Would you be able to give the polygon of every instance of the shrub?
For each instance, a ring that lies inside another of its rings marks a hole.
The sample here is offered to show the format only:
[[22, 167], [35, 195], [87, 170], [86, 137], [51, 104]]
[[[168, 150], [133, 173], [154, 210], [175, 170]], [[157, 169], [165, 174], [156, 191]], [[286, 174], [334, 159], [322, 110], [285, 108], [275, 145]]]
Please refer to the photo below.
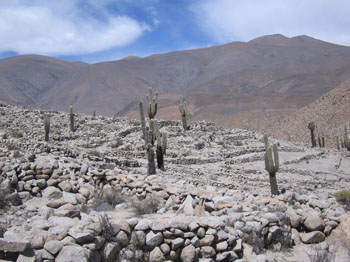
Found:
[[156, 213], [160, 204], [159, 200], [153, 196], [151, 197], [150, 197], [140, 201], [135, 199], [131, 200], [131, 206], [134, 208], [137, 215], [142, 215], [147, 214]]
[[94, 192], [95, 202], [93, 209], [97, 211], [105, 211], [114, 209], [115, 206], [124, 202], [124, 199], [118, 190], [114, 189], [106, 190], [99, 189]]
[[115, 242], [117, 241], [115, 232], [114, 228], [106, 214], [99, 216], [99, 220], [101, 227], [101, 236], [108, 242]]
[[337, 201], [345, 205], [346, 205], [347, 208], [350, 208], [350, 190], [342, 190], [338, 192], [335, 195]]
[[314, 249], [309, 252], [308, 251], [308, 256], [310, 260], [310, 262], [329, 262], [333, 261], [333, 257], [329, 254], [328, 250], [321, 249], [315, 248]]

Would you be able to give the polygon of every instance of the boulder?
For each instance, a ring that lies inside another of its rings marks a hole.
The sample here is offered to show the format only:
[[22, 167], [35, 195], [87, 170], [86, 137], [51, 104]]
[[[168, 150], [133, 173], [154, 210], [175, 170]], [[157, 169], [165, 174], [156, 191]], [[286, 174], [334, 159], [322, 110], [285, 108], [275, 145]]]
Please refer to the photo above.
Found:
[[306, 244], [309, 244], [318, 243], [324, 240], [325, 238], [325, 234], [323, 232], [319, 231], [312, 231], [314, 232], [306, 233], [302, 234], [301, 239], [302, 242]]
[[88, 262], [89, 260], [87, 254], [87, 250], [80, 246], [76, 246], [71, 245], [67, 246], [64, 246], [57, 256], [55, 261], [58, 262], [77, 262], [75, 261], [84, 262]]

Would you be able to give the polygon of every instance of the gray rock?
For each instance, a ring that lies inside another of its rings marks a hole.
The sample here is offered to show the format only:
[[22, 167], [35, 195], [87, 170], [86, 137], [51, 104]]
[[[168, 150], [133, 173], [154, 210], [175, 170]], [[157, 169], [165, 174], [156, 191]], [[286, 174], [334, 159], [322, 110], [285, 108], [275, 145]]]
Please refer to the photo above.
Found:
[[44, 198], [45, 197], [51, 199], [56, 199], [61, 198], [63, 194], [62, 195], [62, 191], [57, 188], [53, 186], [51, 186], [47, 187], [42, 193]]
[[26, 250], [29, 246], [29, 241], [19, 240], [10, 240], [0, 239], [0, 249], [1, 251], [10, 252], [22, 252]]
[[165, 261], [164, 255], [163, 254], [159, 247], [155, 247], [150, 253], [150, 256], [149, 261], [156, 262], [161, 262]]
[[85, 232], [81, 232], [77, 229], [76, 228], [72, 228], [68, 231], [68, 235], [72, 237], [76, 240], [76, 242], [82, 245], [83, 244], [88, 243], [92, 241], [93, 241], [94, 237], [91, 233]]
[[319, 231], [313, 231], [313, 232], [302, 234], [301, 239], [302, 242], [306, 244], [310, 244], [322, 242], [325, 238], [325, 234], [323, 232]]
[[187, 196], [184, 202], [183, 203], [183, 210], [185, 215], [192, 216], [194, 215], [193, 201], [193, 197], [192, 199], [191, 195], [187, 195]]
[[129, 244], [129, 240], [127, 235], [124, 231], [120, 231], [117, 235], [116, 238], [118, 243], [123, 247], [127, 246]]
[[112, 262], [116, 261], [117, 255], [121, 248], [120, 248], [119, 244], [115, 243], [107, 243], [104, 245], [103, 252], [103, 257], [104, 261], [108, 262]]
[[55, 255], [59, 252], [60, 252], [64, 245], [61, 241], [56, 240], [53, 240], [46, 242], [44, 246], [44, 249], [48, 251], [50, 254]]
[[184, 243], [184, 239], [180, 238], [177, 238], [173, 240], [172, 239], [171, 244], [172, 250], [175, 250], [182, 246]]
[[138, 222], [134, 229], [137, 230], [146, 230], [150, 228], [149, 225], [149, 221], [147, 220], [142, 220], [138, 221]]
[[59, 227], [68, 229], [76, 225], [76, 222], [71, 218], [65, 217], [61, 217], [53, 216], [48, 219], [48, 220], [50, 224], [54, 227], [57, 226]]
[[200, 240], [200, 246], [211, 246], [213, 244], [215, 237], [214, 235], [205, 235], [205, 237], [201, 239]]
[[196, 258], [196, 250], [194, 246], [192, 245], [188, 245], [182, 249], [180, 257], [183, 262], [194, 262]]
[[200, 250], [202, 257], [206, 258], [210, 258], [215, 256], [216, 254], [216, 253], [213, 247], [209, 246], [202, 246]]
[[159, 245], [163, 240], [163, 236], [161, 232], [159, 232], [156, 234], [153, 233], [153, 231], [150, 231], [146, 236], [146, 246], [150, 248], [153, 248]]
[[58, 186], [62, 191], [69, 192], [72, 190], [72, 186], [70, 182], [66, 180], [67, 181], [62, 181], [62, 182], [58, 184]]
[[160, 248], [163, 254], [165, 254], [165, 255], [169, 253], [170, 252], [170, 248], [168, 244], [164, 243], [162, 244], [161, 244]]
[[69, 245], [71, 246], [64, 246], [56, 258], [55, 262], [77, 262], [75, 261], [84, 262], [88, 262], [89, 260], [87, 254], [86, 249], [83, 248], [79, 246], [75, 246]]
[[34, 250], [30, 248], [30, 249], [25, 250], [24, 252], [19, 255], [16, 261], [17, 262], [35, 262], [37, 261], [36, 257], [35, 252]]
[[216, 244], [216, 251], [219, 252], [227, 250], [228, 246], [228, 245], [227, 241], [223, 241]]
[[324, 229], [325, 225], [325, 223], [323, 219], [316, 213], [312, 212], [313, 213], [309, 213], [306, 217], [304, 224], [307, 229], [311, 231], [321, 231]]

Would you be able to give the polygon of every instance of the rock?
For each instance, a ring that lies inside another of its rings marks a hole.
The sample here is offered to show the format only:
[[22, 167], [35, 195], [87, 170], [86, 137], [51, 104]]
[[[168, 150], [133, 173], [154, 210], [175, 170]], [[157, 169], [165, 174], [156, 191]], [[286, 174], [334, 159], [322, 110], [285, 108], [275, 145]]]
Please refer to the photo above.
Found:
[[309, 244], [318, 243], [324, 240], [325, 238], [325, 236], [323, 232], [319, 231], [312, 231], [314, 232], [306, 233], [302, 234], [301, 239], [302, 242], [306, 244]]
[[194, 214], [193, 201], [193, 197], [192, 199], [191, 195], [187, 195], [187, 196], [183, 204], [183, 210], [185, 215], [189, 216], [193, 216]]
[[291, 224], [292, 227], [294, 228], [298, 228], [302, 222], [302, 217], [298, 215], [294, 209], [290, 207], [289, 207], [286, 212], [288, 217], [289, 217]]
[[219, 252], [227, 250], [228, 246], [228, 245], [227, 241], [223, 241], [216, 244], [216, 251]]
[[82, 176], [82, 175], [86, 175], [86, 174], [88, 170], [88, 165], [85, 163], [83, 163], [80, 169], [79, 175]]
[[55, 240], [50, 240], [52, 241], [48, 241], [44, 246], [44, 249], [48, 251], [50, 254], [55, 255], [59, 252], [60, 252], [64, 245], [61, 241]]
[[63, 194], [62, 195], [62, 191], [57, 188], [53, 186], [51, 186], [47, 187], [43, 192], [42, 190], [43, 197], [45, 197], [51, 199], [56, 199], [61, 198]]
[[159, 247], [155, 247], [150, 253], [150, 256], [149, 261], [156, 262], [161, 262], [165, 261], [165, 258], [162, 252]]
[[159, 232], [156, 234], [153, 233], [153, 231], [150, 231], [146, 236], [146, 246], [150, 248], [153, 248], [161, 244], [163, 240], [163, 236], [161, 232]]
[[138, 222], [134, 229], [137, 230], [145, 230], [149, 229], [149, 221], [147, 220], [142, 220], [138, 221]]
[[177, 238], [173, 240], [172, 239], [171, 244], [172, 250], [175, 250], [182, 246], [184, 243], [184, 239], [180, 238]]
[[19, 240], [6, 240], [2, 238], [0, 238], [0, 249], [1, 251], [10, 252], [22, 252], [26, 250], [29, 246], [29, 241]]
[[36, 262], [37, 260], [35, 255], [35, 251], [32, 249], [28, 249], [26, 250], [18, 256], [17, 260], [15, 261], [18, 262]]
[[322, 231], [325, 227], [325, 223], [323, 219], [316, 213], [312, 212], [313, 213], [309, 213], [306, 217], [304, 224], [307, 229], [311, 231]]
[[104, 245], [103, 252], [103, 257], [104, 261], [108, 262], [112, 262], [116, 261], [117, 255], [121, 248], [120, 248], [119, 244], [115, 243], [107, 243]]
[[62, 182], [58, 184], [58, 186], [62, 191], [69, 192], [72, 190], [72, 186], [70, 182], [66, 180], [67, 181], [62, 181]]
[[185, 262], [194, 262], [196, 258], [196, 251], [194, 246], [190, 244], [190, 245], [187, 246], [183, 248], [181, 252], [181, 256], [180, 256], [182, 261]]
[[216, 255], [216, 253], [213, 247], [209, 246], [203, 246], [200, 251], [203, 258], [210, 258]]
[[127, 246], [129, 244], [129, 240], [127, 235], [124, 231], [120, 231], [117, 235], [116, 238], [118, 243], [123, 247]]
[[214, 241], [215, 237], [214, 235], [205, 235], [205, 237], [201, 239], [200, 240], [200, 246], [211, 246]]
[[170, 248], [168, 244], [164, 243], [162, 244], [161, 244], [160, 248], [163, 254], [165, 254], [165, 255], [169, 253], [170, 252]]
[[94, 238], [94, 236], [90, 233], [84, 232], [80, 232], [78, 229], [72, 228], [68, 231], [68, 235], [72, 237], [76, 240], [76, 242], [80, 244], [80, 245], [91, 242]]
[[269, 223], [275, 223], [279, 221], [279, 219], [275, 213], [265, 213], [264, 215], [263, 213], [263, 218], [267, 219]]
[[76, 222], [71, 218], [65, 217], [61, 217], [53, 216], [48, 219], [48, 220], [50, 224], [54, 227], [59, 226], [59, 227], [68, 229], [76, 225]]
[[86, 250], [83, 248], [79, 246], [75, 246], [69, 245], [71, 246], [64, 246], [56, 258], [55, 262], [77, 262], [75, 261], [83, 262], [87, 262], [89, 261]]

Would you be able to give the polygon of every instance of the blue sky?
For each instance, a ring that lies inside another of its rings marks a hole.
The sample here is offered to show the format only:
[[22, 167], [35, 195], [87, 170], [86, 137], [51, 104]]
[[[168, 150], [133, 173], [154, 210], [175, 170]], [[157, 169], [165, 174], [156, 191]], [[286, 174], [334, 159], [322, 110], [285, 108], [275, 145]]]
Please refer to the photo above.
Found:
[[263, 35], [279, 33], [290, 37], [298, 35], [308, 35], [325, 41], [350, 46], [350, 0], [199, 0], [14, 0], [0, 0], [0, 57], [4, 57], [21, 54], [38, 54], [51, 56], [72, 61], [82, 61], [90, 63], [120, 59], [131, 55], [144, 57], [152, 54], [217, 45], [235, 41], [247, 41]]

